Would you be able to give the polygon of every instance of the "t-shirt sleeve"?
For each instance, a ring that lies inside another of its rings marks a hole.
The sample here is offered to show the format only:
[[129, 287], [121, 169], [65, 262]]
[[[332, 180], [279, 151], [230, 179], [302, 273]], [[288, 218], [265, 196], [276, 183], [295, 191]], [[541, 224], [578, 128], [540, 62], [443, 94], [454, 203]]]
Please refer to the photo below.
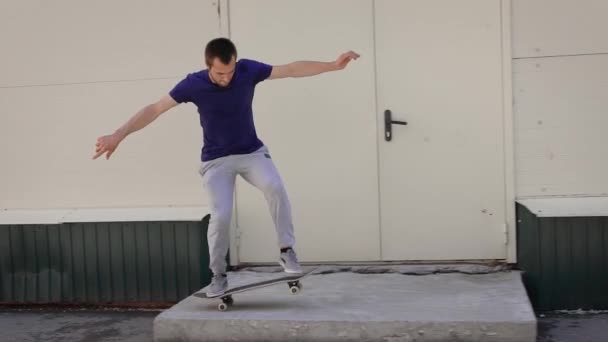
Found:
[[256, 84], [267, 79], [270, 75], [272, 71], [272, 65], [253, 60], [244, 60], [253, 77], [254, 84]]
[[192, 87], [192, 81], [189, 74], [188, 76], [175, 85], [170, 91], [169, 94], [176, 102], [180, 103], [191, 102], [192, 100], [190, 95]]

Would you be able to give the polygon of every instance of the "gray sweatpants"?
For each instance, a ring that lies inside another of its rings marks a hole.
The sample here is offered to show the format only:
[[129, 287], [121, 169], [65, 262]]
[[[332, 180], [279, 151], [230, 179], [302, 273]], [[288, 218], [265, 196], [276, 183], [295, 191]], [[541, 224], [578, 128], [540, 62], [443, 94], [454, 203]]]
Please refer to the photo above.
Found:
[[226, 269], [226, 257], [230, 242], [230, 224], [232, 213], [236, 175], [240, 175], [248, 182], [263, 192], [268, 204], [278, 238], [279, 248], [292, 247], [295, 243], [290, 202], [282, 181], [265, 145], [258, 150], [249, 154], [226, 156], [202, 163], [199, 172], [202, 176], [204, 187], [208, 195], [210, 210], [210, 221], [208, 229], [208, 239], [210, 259], [210, 269], [215, 274], [224, 273]]

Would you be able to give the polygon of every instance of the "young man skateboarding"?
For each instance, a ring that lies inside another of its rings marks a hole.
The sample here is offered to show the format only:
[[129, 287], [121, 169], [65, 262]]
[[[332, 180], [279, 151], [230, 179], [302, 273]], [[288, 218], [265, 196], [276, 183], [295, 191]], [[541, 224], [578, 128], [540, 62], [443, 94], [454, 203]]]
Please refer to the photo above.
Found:
[[104, 154], [108, 160], [117, 147], [128, 135], [145, 127], [163, 113], [180, 103], [191, 102], [197, 106], [204, 138], [199, 172], [208, 195], [211, 212], [208, 234], [210, 265], [213, 276], [207, 291], [207, 295], [222, 295], [227, 288], [226, 265], [225, 260], [229, 246], [229, 227], [232, 214], [234, 188], [237, 174], [264, 193], [277, 233], [280, 251], [279, 262], [287, 273], [301, 273], [302, 271], [293, 248], [295, 241], [289, 200], [281, 179], [267, 148], [257, 136], [253, 118], [252, 107], [255, 86], [263, 80], [291, 77], [304, 77], [344, 69], [351, 60], [356, 59], [360, 56], [351, 51], [342, 54], [333, 62], [300, 61], [278, 66], [273, 66], [252, 60], [244, 59], [237, 60], [237, 52], [233, 43], [227, 38], [217, 38], [208, 43], [205, 50], [205, 62], [207, 69], [192, 73], [175, 85], [172, 90], [158, 101], [143, 108], [112, 134], [97, 138], [95, 159]]

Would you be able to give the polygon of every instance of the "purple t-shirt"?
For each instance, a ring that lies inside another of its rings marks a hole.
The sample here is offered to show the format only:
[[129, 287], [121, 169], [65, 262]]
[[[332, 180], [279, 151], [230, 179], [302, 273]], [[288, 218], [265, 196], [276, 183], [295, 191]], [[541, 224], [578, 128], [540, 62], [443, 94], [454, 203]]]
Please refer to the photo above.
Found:
[[231, 81], [227, 87], [221, 87], [215, 84], [210, 80], [207, 69], [189, 74], [170, 91], [169, 95], [178, 103], [191, 102], [197, 106], [204, 137], [201, 160], [206, 161], [229, 155], [251, 153], [263, 146], [263, 142], [258, 138], [255, 130], [252, 109], [252, 102], [256, 85], [270, 76], [273, 66], [252, 60], [241, 59], [236, 62], [235, 72]]

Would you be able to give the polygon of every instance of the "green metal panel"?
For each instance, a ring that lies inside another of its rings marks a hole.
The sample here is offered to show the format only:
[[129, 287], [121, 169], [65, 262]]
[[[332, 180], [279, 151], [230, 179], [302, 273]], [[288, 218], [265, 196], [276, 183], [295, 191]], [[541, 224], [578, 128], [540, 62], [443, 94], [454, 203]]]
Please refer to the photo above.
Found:
[[608, 309], [608, 217], [538, 217], [521, 204], [517, 204], [517, 222], [518, 267], [525, 271], [523, 279], [534, 307], [539, 310], [575, 309]]
[[0, 225], [0, 303], [30, 303], [131, 304], [171, 303], [182, 299], [208, 284], [211, 276], [208, 266], [207, 230], [209, 219], [209, 214], [201, 222], [119, 222], [97, 223], [70, 223], [54, 225]]

